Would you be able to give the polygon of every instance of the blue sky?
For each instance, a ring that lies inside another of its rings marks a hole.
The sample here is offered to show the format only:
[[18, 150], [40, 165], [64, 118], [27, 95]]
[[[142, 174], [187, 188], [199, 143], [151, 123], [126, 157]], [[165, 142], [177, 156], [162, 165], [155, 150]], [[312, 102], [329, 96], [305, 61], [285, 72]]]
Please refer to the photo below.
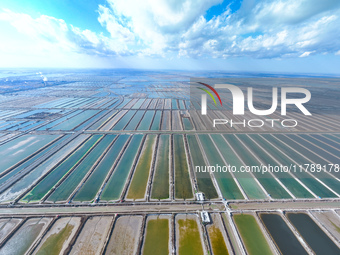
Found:
[[241, 1], [205, 0], [65, 0], [36, 0], [24, 1], [12, 0], [0, 2], [0, 67], [73, 67], [166, 69], [244, 71], [294, 73], [329, 73], [340, 74], [340, 0], [245, 0]]

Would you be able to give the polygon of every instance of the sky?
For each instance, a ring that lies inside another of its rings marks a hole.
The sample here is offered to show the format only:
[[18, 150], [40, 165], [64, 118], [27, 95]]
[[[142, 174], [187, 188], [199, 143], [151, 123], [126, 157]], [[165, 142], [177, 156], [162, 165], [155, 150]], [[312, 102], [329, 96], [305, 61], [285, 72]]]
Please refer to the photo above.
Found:
[[327, 74], [340, 74], [340, 0], [246, 0], [241, 1], [221, 0], [58, 0], [0, 1], [0, 68], [15, 67], [112, 68], [170, 69], [183, 70], [209, 70], [292, 73]]

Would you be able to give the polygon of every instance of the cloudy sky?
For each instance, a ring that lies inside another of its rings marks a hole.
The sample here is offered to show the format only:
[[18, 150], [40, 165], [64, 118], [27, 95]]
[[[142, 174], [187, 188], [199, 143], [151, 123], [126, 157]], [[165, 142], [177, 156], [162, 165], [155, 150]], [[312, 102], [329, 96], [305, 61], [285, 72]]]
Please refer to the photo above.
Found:
[[340, 0], [245, 0], [241, 1], [205, 0], [65, 0], [33, 0], [27, 1], [12, 0], [0, 2], [0, 67], [72, 67], [125, 68], [215, 70], [269, 72], [330, 73], [340, 74]]

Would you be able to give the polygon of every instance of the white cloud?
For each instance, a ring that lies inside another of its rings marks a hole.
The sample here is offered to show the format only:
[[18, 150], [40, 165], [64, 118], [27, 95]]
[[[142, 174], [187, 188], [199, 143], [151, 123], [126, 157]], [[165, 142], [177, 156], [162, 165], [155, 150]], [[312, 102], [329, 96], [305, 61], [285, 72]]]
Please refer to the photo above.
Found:
[[124, 41], [124, 38], [118, 36], [106, 37], [101, 34], [96, 33], [87, 29], [83, 30], [80, 29], [71, 25], [67, 25], [64, 20], [55, 18], [50, 16], [42, 15], [35, 19], [29, 15], [20, 13], [16, 13], [6, 9], [5, 9], [0, 14], [0, 21], [8, 22], [10, 24], [20, 33], [28, 36], [28, 38], [35, 40], [37, 44], [45, 50], [51, 49], [52, 46], [55, 51], [58, 49], [64, 52], [72, 52], [83, 53], [91, 55], [93, 54], [106, 56], [125, 55], [131, 55]]
[[133, 0], [107, 0], [110, 6], [111, 12], [108, 11], [106, 7], [99, 6], [99, 21], [106, 20], [106, 28], [110, 25], [117, 28], [117, 24], [125, 27], [136, 36], [136, 41], [140, 43], [144, 48], [141, 52], [162, 54], [162, 51], [170, 50], [172, 49], [177, 50], [181, 35], [191, 28], [200, 17], [212, 6], [221, 3], [223, 0], [214, 0], [210, 1], [198, 0], [187, 0], [183, 1], [167, 0], [160, 0], [156, 1], [148, 0], [143, 1]]
[[[38, 51], [42, 54], [49, 51], [68, 53], [69, 52], [86, 55], [110, 57], [114, 56], [165, 57], [171, 58], [175, 56], [195, 58], [205, 57], [222, 58], [242, 57], [259, 58], [277, 58], [306, 57], [310, 55], [331, 53], [340, 54], [340, 28], [339, 24], [340, 12], [340, 1], [336, 0], [267, 0], [261, 1], [243, 0], [240, 9], [234, 12], [228, 7], [219, 15], [207, 21], [204, 15], [209, 8], [222, 2], [222, 0], [157, 0], [107, 0], [107, 6], [98, 5], [98, 22], [108, 31], [109, 37], [88, 29], [83, 30], [68, 24], [63, 20], [44, 15], [34, 19], [27, 14], [17, 13], [7, 10], [0, 11], [0, 21], [10, 24], [20, 33], [27, 36], [35, 45], [33, 51]], [[14, 47], [10, 43], [0, 42], [2, 49]], [[28, 47], [22, 46], [26, 51]]]
[[314, 52], [308, 51], [303, 53], [298, 57], [307, 57], [312, 53]]

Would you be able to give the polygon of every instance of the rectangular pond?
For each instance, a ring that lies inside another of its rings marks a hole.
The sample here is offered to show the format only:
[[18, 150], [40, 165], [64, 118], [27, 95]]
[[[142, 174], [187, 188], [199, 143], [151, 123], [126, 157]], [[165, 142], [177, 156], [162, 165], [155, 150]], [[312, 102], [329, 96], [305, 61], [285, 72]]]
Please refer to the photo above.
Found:
[[218, 214], [210, 214], [210, 216], [212, 220], [212, 224], [207, 225], [207, 230], [210, 242], [211, 247], [214, 255], [228, 255], [229, 253], [227, 245], [228, 239], [224, 230], [223, 224]]
[[186, 152], [185, 149], [183, 137], [184, 136], [176, 134], [174, 135], [173, 136], [173, 154], [174, 160], [175, 182], [175, 197], [177, 198], [186, 199], [191, 198], [193, 197], [188, 165]]
[[261, 230], [259, 225], [258, 225], [256, 220], [253, 215], [247, 214], [234, 214], [233, 218], [240, 234], [247, 251], [251, 255], [267, 255], [265, 254], [271, 255], [272, 252], [266, 240], [264, 235]]
[[26, 253], [35, 241], [47, 227], [51, 220], [51, 218], [29, 218], [14, 234], [3, 246], [0, 250], [0, 254], [3, 255], [13, 254], [18, 255], [22, 255]]
[[102, 135], [94, 135], [90, 138], [83, 144], [74, 152], [63, 162], [54, 169], [42, 180], [21, 200], [25, 202], [37, 201], [41, 200], [48, 191], [53, 188], [53, 187], [61, 178], [75, 167], [78, 163], [92, 148], [98, 142]]
[[105, 243], [106, 238], [109, 232], [112, 220], [113, 220], [113, 216], [98, 216], [94, 217], [91, 217], [87, 220], [69, 254], [71, 255], [76, 254], [101, 254], [101, 252]]
[[95, 164], [95, 163], [101, 156], [104, 152], [110, 145], [113, 141], [117, 135], [106, 135], [96, 146], [76, 168], [72, 172], [56, 189], [46, 200], [55, 202], [58, 201], [66, 201], [82, 180], [90, 170]]
[[0, 156], [1, 160], [0, 169], [0, 173], [11, 167], [24, 159], [28, 157], [33, 153], [39, 150], [55, 139], [59, 137], [58, 135], [23, 135], [0, 146]]
[[137, 254], [138, 242], [142, 224], [142, 216], [119, 216], [114, 225], [114, 229], [113, 230], [106, 248], [104, 254]]
[[[198, 191], [203, 192], [204, 194], [207, 199], [211, 199], [218, 198], [218, 195], [216, 190], [211, 179], [210, 173], [206, 172], [195, 172], [198, 187]], [[199, 145], [195, 135], [187, 135], [187, 139], [189, 147], [191, 157], [192, 159], [194, 172], [196, 166], [205, 166], [206, 164]]]
[[169, 198], [169, 171], [170, 167], [169, 162], [169, 153], [170, 139], [169, 135], [160, 135], [157, 156], [155, 166], [151, 195], [151, 198], [158, 199], [165, 199]]
[[[293, 176], [288, 173], [281, 171], [277, 172], [274, 172], [274, 174], [287, 188], [295, 197], [302, 198], [313, 198], [314, 196], [297, 181]], [[270, 156], [270, 157], [265, 160], [270, 164], [273, 165], [284, 164], [282, 163], [287, 161], [286, 160], [285, 156], [275, 147], [269, 143], [259, 135], [255, 135], [251, 134], [253, 135], [247, 135], [251, 138], [260, 146], [262, 147], [263, 152]], [[264, 153], [260, 152], [255, 152], [258, 154], [265, 155]]]
[[160, 130], [160, 124], [162, 113], [162, 111], [156, 111], [152, 124], [150, 128], [150, 130]]
[[135, 158], [143, 137], [143, 135], [134, 135], [131, 140], [128, 146], [125, 150], [114, 170], [110, 178], [107, 183], [106, 183], [100, 198], [102, 200], [110, 201], [111, 200], [117, 200], [119, 199], [125, 185], [125, 183], [133, 165]]
[[117, 139], [111, 146], [105, 155], [101, 160], [92, 173], [76, 194], [73, 200], [78, 201], [92, 201], [95, 197], [109, 172], [112, 168], [120, 152], [129, 138], [129, 135], [120, 135]]
[[71, 240], [74, 236], [80, 224], [80, 217], [62, 217], [55, 222], [51, 228], [46, 234], [41, 241], [39, 245], [35, 250], [34, 254], [39, 255], [54, 255], [63, 254], [67, 248]]
[[[215, 172], [214, 175], [218, 184], [223, 197], [229, 199], [242, 199], [244, 198], [242, 194], [232, 176], [229, 172]], [[208, 162], [210, 166], [218, 165], [223, 166], [225, 164], [209, 135], [203, 134], [198, 135], [204, 149], [204, 153], [205, 153], [209, 162]], [[215, 142], [222, 141], [222, 137], [219, 135], [211, 135]]]
[[153, 119], [153, 117], [155, 113], [155, 111], [146, 111], [146, 112], [138, 126], [137, 130], [149, 130], [151, 123]]
[[141, 199], [145, 197], [146, 189], [149, 177], [149, 174], [154, 153], [155, 144], [157, 135], [147, 135], [139, 158], [131, 181], [130, 186], [128, 190], [126, 198], [129, 199]]
[[179, 255], [188, 255], [193, 254], [197, 255], [201, 254], [201, 255], [205, 254], [202, 239], [202, 234], [200, 229], [197, 215], [187, 214], [177, 214], [176, 217], [176, 244], [177, 250]]
[[287, 213], [288, 218], [304, 239], [311, 248], [316, 254], [339, 255], [340, 251], [339, 247], [335, 244], [332, 241], [323, 231], [311, 218], [310, 216], [304, 213]]
[[[51, 155], [36, 167], [25, 175], [22, 179], [19, 180], [4, 192], [0, 196], [0, 201], [9, 201], [13, 199], [28, 189], [42, 177], [45, 174], [59, 163], [63, 161], [65, 157], [77, 148], [82, 142], [90, 136], [88, 135], [80, 135], [75, 138], [67, 143], [56, 152]], [[15, 178], [16, 176], [12, 177]]]
[[169, 216], [163, 215], [151, 215], [153, 216], [148, 216], [146, 224], [145, 235], [145, 240], [143, 246], [143, 253], [141, 254], [150, 255], [155, 254], [160, 255], [164, 254], [165, 255], [169, 254], [170, 249], [169, 248], [170, 239], [169, 236], [170, 223]]
[[291, 230], [285, 222], [280, 215], [274, 213], [270, 214], [266, 213], [260, 213], [260, 217], [275, 243], [277, 247], [283, 255], [287, 254], [288, 255], [306, 255], [308, 254]]

